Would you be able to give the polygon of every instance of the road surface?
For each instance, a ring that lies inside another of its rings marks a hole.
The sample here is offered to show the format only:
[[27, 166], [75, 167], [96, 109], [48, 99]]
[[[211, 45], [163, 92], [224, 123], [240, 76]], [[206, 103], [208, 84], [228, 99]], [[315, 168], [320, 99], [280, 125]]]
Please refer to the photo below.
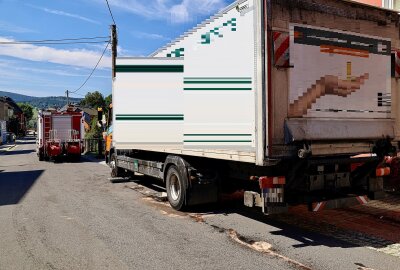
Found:
[[[34, 140], [27, 138], [17, 142], [17, 146], [9, 151], [0, 153], [0, 269], [180, 269], [357, 269], [400, 269], [400, 258], [365, 246], [307, 230], [285, 220], [265, 217], [228, 204], [197, 209], [184, 213], [174, 211], [164, 202], [160, 202], [146, 195], [146, 189], [133, 182], [123, 183], [109, 183], [109, 168], [98, 162], [83, 158], [81, 162], [39, 162], [34, 149]], [[138, 176], [134, 181], [142, 181], [143, 177]]]

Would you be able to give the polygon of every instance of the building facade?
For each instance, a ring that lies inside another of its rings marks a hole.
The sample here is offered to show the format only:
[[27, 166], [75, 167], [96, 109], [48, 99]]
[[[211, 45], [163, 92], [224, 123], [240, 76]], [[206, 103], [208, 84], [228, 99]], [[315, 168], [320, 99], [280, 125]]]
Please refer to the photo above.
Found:
[[0, 97], [0, 120], [5, 121], [7, 125], [7, 131], [12, 132], [18, 135], [24, 135], [26, 132], [26, 124], [25, 117], [22, 110], [21, 109], [11, 98], [7, 97]]
[[13, 106], [11, 106], [7, 98], [5, 97], [0, 97], [0, 120], [9, 121], [10, 119], [14, 114]]

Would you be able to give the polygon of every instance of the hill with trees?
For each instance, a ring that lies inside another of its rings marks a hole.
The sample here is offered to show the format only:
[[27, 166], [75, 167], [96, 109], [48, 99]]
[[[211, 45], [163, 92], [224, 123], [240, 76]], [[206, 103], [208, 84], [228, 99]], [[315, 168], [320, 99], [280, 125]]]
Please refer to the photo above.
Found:
[[[41, 109], [45, 108], [54, 107], [58, 108], [64, 106], [66, 103], [66, 97], [61, 96], [39, 97], [28, 96], [10, 92], [0, 91], [0, 96], [6, 96], [12, 98], [15, 102], [20, 103], [27, 103], [36, 108]], [[77, 98], [70, 98], [70, 102], [73, 103], [78, 103], [83, 99]]]

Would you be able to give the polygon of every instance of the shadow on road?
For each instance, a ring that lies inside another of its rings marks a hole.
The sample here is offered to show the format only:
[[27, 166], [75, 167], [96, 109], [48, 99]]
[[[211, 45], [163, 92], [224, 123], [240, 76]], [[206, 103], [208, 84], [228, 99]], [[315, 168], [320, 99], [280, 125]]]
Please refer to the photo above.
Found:
[[[384, 248], [395, 243], [395, 242], [377, 238], [373, 236], [366, 235], [358, 232], [341, 229], [335, 226], [326, 223], [310, 221], [299, 216], [288, 213], [267, 216], [262, 214], [260, 208], [248, 208], [243, 205], [243, 198], [236, 193], [231, 195], [225, 194], [220, 202], [216, 204], [197, 206], [190, 207], [185, 213], [177, 212], [171, 208], [167, 211], [177, 215], [185, 214], [190, 216], [217, 215], [224, 215], [237, 214], [242, 216], [276, 228], [276, 230], [266, 232], [266, 234], [280, 235], [297, 241], [292, 247], [299, 248], [310, 246], [323, 246], [330, 247], [351, 248], [365, 246], [376, 248]], [[155, 192], [166, 192], [161, 182], [153, 178], [139, 175], [135, 175], [131, 182], [138, 184]]]
[[42, 174], [44, 170], [37, 170], [33, 171], [9, 172], [0, 172], [0, 206], [18, 204], [23, 198]]
[[18, 155], [29, 154], [35, 152], [35, 150], [12, 150], [10, 151], [5, 153], [4, 155]]

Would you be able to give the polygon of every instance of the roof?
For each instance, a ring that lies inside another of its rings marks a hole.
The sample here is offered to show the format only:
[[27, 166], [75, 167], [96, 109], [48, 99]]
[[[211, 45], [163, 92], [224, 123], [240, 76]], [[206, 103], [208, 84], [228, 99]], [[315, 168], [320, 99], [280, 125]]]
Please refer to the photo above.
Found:
[[90, 115], [91, 116], [97, 116], [98, 112], [94, 109], [84, 107], [79, 109], [83, 110], [85, 113], [86, 113]]
[[18, 106], [14, 100], [9, 97], [5, 96], [1, 97], [0, 96], [0, 101], [7, 104], [12, 107], [15, 112], [18, 113], [23, 113], [23, 112], [19, 106]]
[[72, 105], [66, 105], [59, 109], [60, 113], [61, 112], [67, 111], [69, 109], [75, 112], [80, 112], [82, 111], [91, 116], [95, 116], [97, 115], [97, 111], [93, 109], [85, 107], [83, 107]]

